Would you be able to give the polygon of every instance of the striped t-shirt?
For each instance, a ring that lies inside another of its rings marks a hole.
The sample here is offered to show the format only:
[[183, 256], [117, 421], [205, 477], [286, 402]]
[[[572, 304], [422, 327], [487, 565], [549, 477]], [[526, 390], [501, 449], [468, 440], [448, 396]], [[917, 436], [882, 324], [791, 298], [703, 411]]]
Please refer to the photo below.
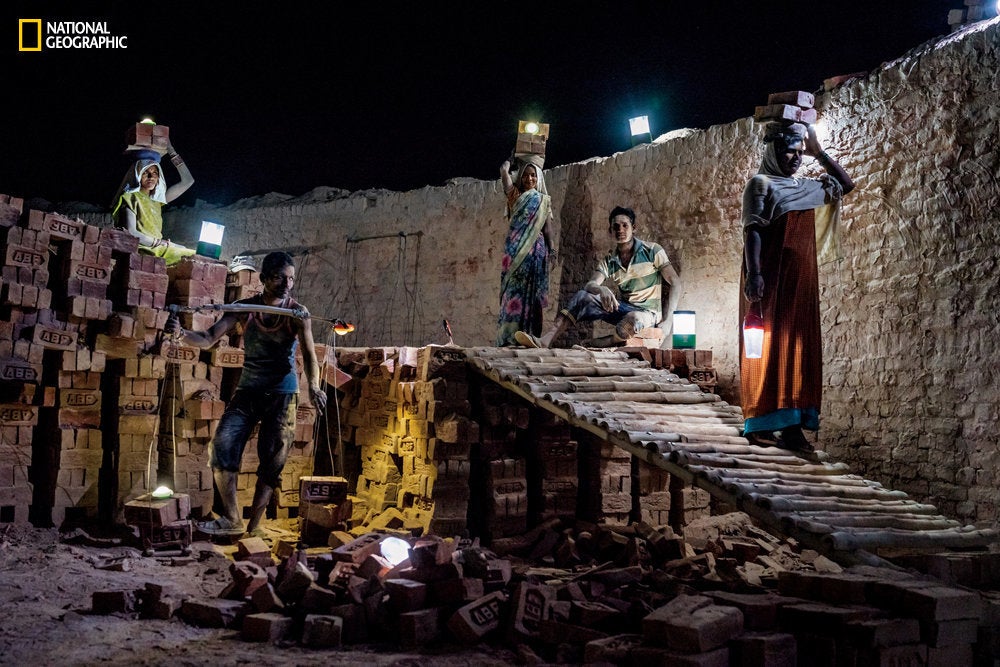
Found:
[[662, 319], [662, 283], [660, 270], [670, 262], [664, 249], [656, 243], [649, 243], [634, 237], [632, 259], [627, 267], [622, 266], [617, 248], [604, 257], [598, 267], [598, 271], [615, 282], [624, 300], [633, 305], [654, 312], [658, 319]]

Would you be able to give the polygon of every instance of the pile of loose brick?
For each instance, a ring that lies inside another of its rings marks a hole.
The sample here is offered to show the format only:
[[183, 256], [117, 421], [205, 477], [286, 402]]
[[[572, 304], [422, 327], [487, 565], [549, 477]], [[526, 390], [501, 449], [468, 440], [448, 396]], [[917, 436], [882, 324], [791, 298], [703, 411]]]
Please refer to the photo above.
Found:
[[[259, 537], [241, 540], [230, 568], [231, 582], [214, 598], [186, 598], [151, 582], [138, 591], [104, 591], [93, 594], [94, 613], [130, 613], [149, 618], [179, 617], [194, 625], [237, 629], [244, 641], [296, 644], [317, 649], [367, 644], [414, 649], [429, 648], [450, 642], [470, 646], [486, 643], [515, 650], [523, 662], [692, 665], [953, 665], [992, 664], [1000, 620], [1000, 601], [961, 586], [898, 570], [860, 566], [844, 570], [820, 556], [753, 528], [747, 516], [692, 528], [701, 537], [688, 540], [642, 523], [621, 527], [551, 521], [517, 538], [503, 541], [501, 555], [468, 539], [408, 538], [409, 557], [395, 565], [380, 554], [389, 533], [336, 534], [343, 541], [336, 547], [306, 550], [279, 539], [271, 549]], [[959, 572], [1000, 567], [1000, 556], [993, 554], [939, 560]]]
[[[0, 255], [3, 261], [0, 288], [0, 478], [0, 524], [28, 520], [38, 525], [120, 517], [122, 505], [162, 484], [190, 496], [195, 517], [210, 510], [214, 494], [206, 449], [243, 356], [239, 347], [224, 345], [207, 352], [162, 342], [168, 302], [194, 308], [242, 298], [259, 289], [259, 282], [249, 270], [228, 277], [226, 264], [196, 256], [168, 269], [162, 259], [137, 253], [138, 240], [122, 230], [96, 227], [61, 215], [24, 209], [23, 200], [0, 195]], [[295, 446], [282, 486], [298, 490], [298, 477], [312, 470], [314, 411], [301, 407]], [[203, 329], [213, 324], [218, 313], [182, 313], [185, 327]], [[241, 481], [242, 503], [249, 506], [253, 485], [252, 457], [247, 457]]]

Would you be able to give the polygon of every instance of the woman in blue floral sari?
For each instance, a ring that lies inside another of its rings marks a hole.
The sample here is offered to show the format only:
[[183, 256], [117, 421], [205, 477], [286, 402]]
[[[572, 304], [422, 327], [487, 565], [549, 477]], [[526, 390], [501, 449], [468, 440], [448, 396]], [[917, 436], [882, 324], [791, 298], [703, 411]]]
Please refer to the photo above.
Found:
[[521, 162], [515, 180], [511, 177], [509, 160], [500, 165], [501, 179], [507, 199], [507, 208], [510, 225], [506, 239], [502, 261], [500, 308], [496, 346], [516, 345], [514, 334], [521, 329], [536, 336], [541, 335], [543, 311], [548, 301], [548, 259], [556, 257], [556, 250], [551, 237], [551, 200], [545, 189], [540, 159], [532, 156]]

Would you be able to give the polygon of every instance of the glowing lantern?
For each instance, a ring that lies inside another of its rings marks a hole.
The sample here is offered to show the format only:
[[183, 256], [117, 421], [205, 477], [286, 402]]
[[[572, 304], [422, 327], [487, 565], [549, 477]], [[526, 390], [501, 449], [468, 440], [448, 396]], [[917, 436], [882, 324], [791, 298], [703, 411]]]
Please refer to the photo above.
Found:
[[395, 566], [409, 558], [410, 544], [404, 540], [394, 537], [389, 537], [381, 542], [380, 549], [382, 556]]
[[743, 328], [744, 354], [749, 359], [756, 359], [761, 358], [762, 354], [764, 330], [763, 320], [761, 315], [753, 313], [752, 308], [747, 311], [744, 321]]
[[673, 327], [672, 346], [676, 349], [692, 349], [696, 347], [696, 315], [695, 311], [687, 310], [675, 310], [673, 316]]

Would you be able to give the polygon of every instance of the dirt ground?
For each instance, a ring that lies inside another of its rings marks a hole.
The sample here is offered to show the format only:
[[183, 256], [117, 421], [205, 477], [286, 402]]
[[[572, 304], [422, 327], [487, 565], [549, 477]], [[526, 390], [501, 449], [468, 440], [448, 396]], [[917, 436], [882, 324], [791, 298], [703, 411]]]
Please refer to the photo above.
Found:
[[196, 628], [175, 617], [168, 621], [139, 619], [132, 616], [91, 614], [92, 594], [96, 591], [129, 591], [142, 589], [148, 581], [162, 585], [175, 598], [215, 598], [230, 580], [227, 554], [233, 549], [197, 541], [192, 547], [192, 558], [178, 559], [142, 555], [136, 548], [62, 542], [56, 529], [40, 529], [18, 524], [0, 525], [0, 665], [214, 665], [402, 665], [487, 666], [517, 663], [516, 653], [483, 645], [469, 649], [446, 647], [403, 653], [397, 647], [357, 646], [335, 650], [308, 650], [295, 644], [279, 645], [244, 642], [236, 630]]

